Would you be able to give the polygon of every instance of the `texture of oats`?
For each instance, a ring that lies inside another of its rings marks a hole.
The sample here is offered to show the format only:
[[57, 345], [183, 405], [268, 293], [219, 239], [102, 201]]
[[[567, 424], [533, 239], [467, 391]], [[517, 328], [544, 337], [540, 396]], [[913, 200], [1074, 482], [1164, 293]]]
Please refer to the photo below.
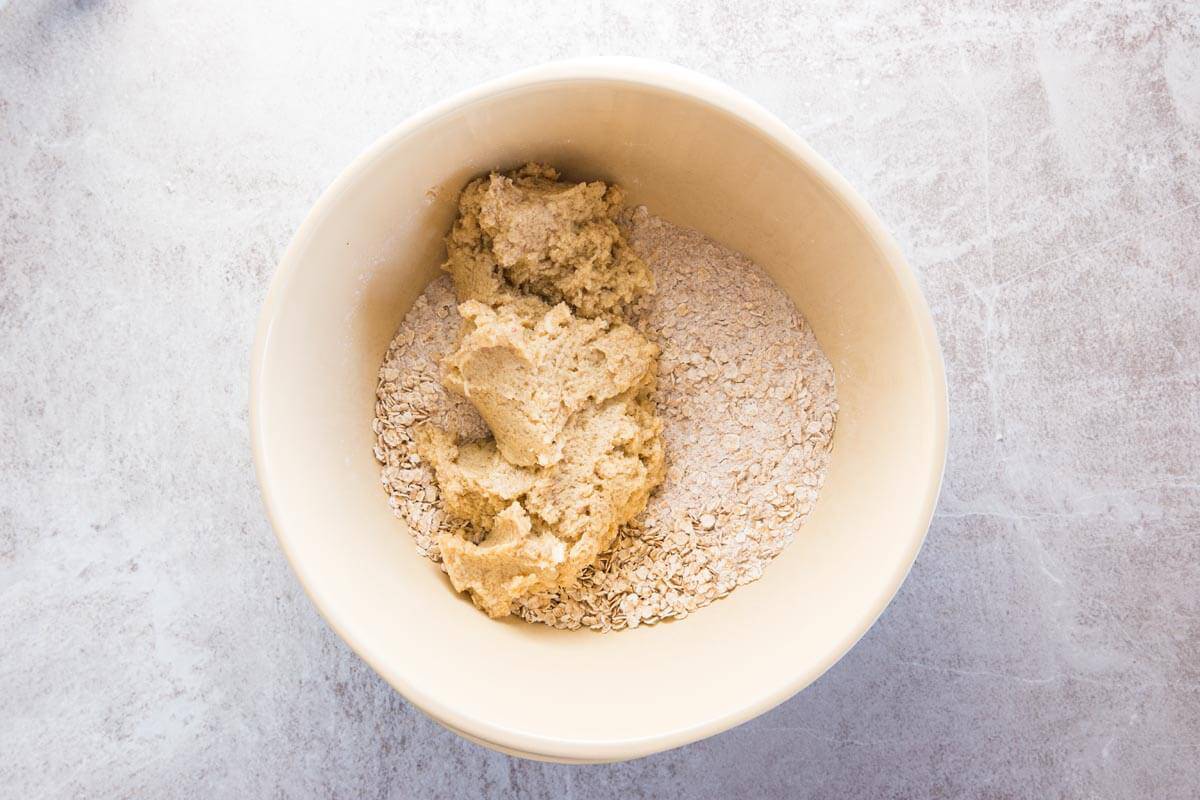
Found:
[[[756, 264], [696, 232], [675, 226], [639, 209], [627, 215], [629, 241], [653, 269], [658, 290], [632, 310], [631, 321], [662, 347], [657, 403], [663, 421], [669, 469], [666, 480], [635, 524], [624, 527], [612, 548], [582, 572], [576, 585], [521, 598], [513, 610], [526, 620], [571, 629], [617, 630], [683, 617], [762, 575], [764, 567], [791, 540], [813, 507], [824, 480], [837, 409], [833, 370], [809, 328], [790, 300]], [[434, 538], [441, 529], [462, 527], [441, 509], [434, 477], [417, 455], [410, 430], [425, 419], [470, 437], [489, 433], [470, 403], [441, 386], [439, 358], [454, 349], [459, 323], [449, 277], [438, 277], [413, 305], [389, 348], [380, 371], [374, 428], [382, 481], [394, 513], [411, 525], [419, 554], [440, 562]]]

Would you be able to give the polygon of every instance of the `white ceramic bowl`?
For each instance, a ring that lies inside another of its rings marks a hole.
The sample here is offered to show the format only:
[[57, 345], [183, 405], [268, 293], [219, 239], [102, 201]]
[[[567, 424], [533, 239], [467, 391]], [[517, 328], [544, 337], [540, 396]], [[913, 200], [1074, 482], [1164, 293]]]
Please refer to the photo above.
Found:
[[[820, 676], [860, 638], [895, 594], [918, 551], [934, 508], [945, 457], [947, 413], [943, 366], [928, 309], [902, 256], [872, 211], [835, 171], [772, 114], [723, 85], [680, 68], [638, 59], [602, 59], [548, 64], [469, 90], [406, 121], [360, 156], [325, 192], [297, 233], [279, 265], [263, 310], [252, 358], [251, 415], [254, 458], [265, 502], [281, 546], [311, 599], [340, 636], [408, 700], [448, 727], [490, 747], [530, 757], [579, 762], [627, 759], [675, 747], [727, 729], [775, 706]], [[453, 592], [437, 568], [416, 555], [407, 528], [389, 512], [372, 454], [375, 375], [388, 342], [413, 300], [437, 273], [458, 192], [471, 176], [542, 160], [572, 175], [618, 182], [655, 213], [708, 234], [759, 262], [799, 305], [835, 367], [841, 408], [827, 483], [811, 518], [760, 580], [680, 622], [606, 635], [490, 620]]]

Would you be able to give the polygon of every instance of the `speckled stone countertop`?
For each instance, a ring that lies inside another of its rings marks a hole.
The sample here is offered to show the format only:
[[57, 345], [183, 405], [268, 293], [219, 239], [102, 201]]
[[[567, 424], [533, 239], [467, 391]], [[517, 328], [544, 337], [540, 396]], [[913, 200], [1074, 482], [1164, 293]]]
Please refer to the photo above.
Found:
[[[1200, 794], [1200, 25], [1197, 3], [945, 3], [696, 3], [358, 3], [0, 0], [0, 727], [0, 795], [15, 797], [1030, 797], [1194, 798]], [[891, 227], [929, 297], [946, 356], [952, 413], [949, 461], [938, 514], [910, 578], [874, 629], [821, 680], [773, 712], [706, 742], [619, 766], [573, 767], [518, 761], [464, 742], [412, 709], [326, 628], [294, 580], [270, 532], [252, 473], [247, 432], [248, 362], [256, 315], [279, 254], [319, 193], [358, 152], [412, 112], [480, 80], [548, 59], [608, 52], [673, 60], [729, 82], [779, 114], [850, 179]]]

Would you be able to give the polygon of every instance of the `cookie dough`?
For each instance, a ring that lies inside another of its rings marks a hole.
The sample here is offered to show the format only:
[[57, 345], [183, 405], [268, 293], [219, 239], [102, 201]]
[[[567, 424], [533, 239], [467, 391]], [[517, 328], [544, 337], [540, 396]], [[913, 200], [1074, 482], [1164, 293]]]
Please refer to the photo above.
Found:
[[640, 296], [653, 290], [653, 278], [648, 266], [634, 253], [615, 221], [624, 199], [620, 188], [599, 181], [573, 184], [558, 181], [559, 173], [546, 165], [530, 164], [508, 175], [495, 174], [473, 181], [463, 191], [459, 204], [460, 214], [447, 240], [448, 258], [446, 269], [453, 277], [460, 302], [471, 298], [496, 306], [530, 294], [554, 304], [565, 301], [578, 316], [618, 315]]
[[445, 532], [436, 540], [454, 589], [469, 592], [476, 604], [492, 617], [507, 616], [515, 597], [569, 583], [612, 543], [620, 526], [639, 514], [665, 474], [661, 427], [652, 400], [659, 349], [620, 317], [630, 304], [654, 287], [649, 269], [632, 251], [615, 221], [621, 202], [620, 190], [602, 183], [559, 183], [556, 170], [532, 163], [509, 175], [493, 175], [471, 182], [460, 197], [460, 215], [447, 239], [448, 258], [443, 268], [452, 275], [464, 322], [458, 346], [443, 362], [445, 386], [469, 399], [489, 426], [494, 438], [462, 443], [454, 433], [426, 425], [417, 432], [418, 452], [432, 467], [448, 512], [470, 523], [470, 537]]
[[619, 527], [643, 510], [652, 490], [663, 480], [664, 464], [660, 423], [647, 399], [634, 391], [577, 412], [561, 434], [562, 459], [549, 468], [518, 467], [507, 462], [492, 441], [459, 443], [453, 434], [428, 426], [418, 431], [418, 448], [433, 468], [447, 509], [487, 533], [478, 544], [453, 534], [443, 534], [438, 540], [446, 570], [456, 591], [469, 591], [476, 603], [491, 616], [507, 616], [513, 599], [523, 594], [571, 583], [581, 570], [611, 545]]
[[554, 306], [541, 316], [522, 314], [507, 305], [496, 309], [472, 299], [459, 306], [464, 325], [458, 349], [444, 360], [444, 385], [471, 400], [493, 433], [500, 452], [509, 463], [524, 466], [549, 466], [561, 459], [561, 433], [571, 416], [587, 404], [602, 402], [650, 380], [659, 350], [629, 324], [575, 317], [564, 302]]

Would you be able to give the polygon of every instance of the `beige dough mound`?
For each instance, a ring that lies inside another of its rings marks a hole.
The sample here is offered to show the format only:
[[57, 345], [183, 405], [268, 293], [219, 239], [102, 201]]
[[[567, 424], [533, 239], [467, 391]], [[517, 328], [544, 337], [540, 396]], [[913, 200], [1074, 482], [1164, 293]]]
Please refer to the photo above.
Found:
[[455, 434], [432, 427], [421, 428], [416, 437], [419, 454], [432, 467], [448, 512], [470, 523], [472, 538], [448, 532], [437, 539], [446, 571], [457, 591], [468, 591], [477, 605], [493, 617], [508, 615], [514, 598], [574, 582], [579, 572], [612, 544], [620, 527], [641, 512], [665, 473], [660, 423], [650, 399], [657, 371], [658, 348], [619, 317], [627, 306], [654, 287], [647, 265], [634, 255], [614, 220], [620, 208], [620, 190], [601, 183], [560, 184], [556, 170], [531, 164], [510, 175], [494, 175], [471, 182], [460, 196], [460, 215], [447, 239], [446, 270], [453, 276], [463, 323], [457, 348], [443, 360], [443, 383], [469, 400], [487, 424], [494, 438], [461, 444]]
[[485, 541], [477, 545], [457, 536], [442, 536], [440, 542], [443, 561], [456, 591], [469, 591], [476, 604], [492, 617], [509, 615], [512, 598], [556, 584], [560, 567], [565, 563], [567, 546], [549, 533], [533, 534], [531, 519], [519, 503], [515, 502], [496, 516], [490, 532]]
[[517, 467], [507, 462], [491, 440], [460, 444], [453, 435], [428, 425], [417, 432], [418, 451], [432, 466], [448, 511], [487, 533], [478, 545], [453, 533], [442, 534], [437, 541], [454, 589], [470, 592], [476, 603], [491, 616], [507, 616], [512, 600], [523, 594], [570, 583], [581, 570], [612, 544], [619, 528], [643, 510], [651, 492], [662, 481], [664, 470], [661, 425], [645, 398], [629, 393], [576, 413], [562, 433], [562, 458], [554, 466], [535, 468]]
[[475, 300], [459, 306], [464, 325], [458, 349], [444, 360], [444, 385], [469, 399], [491, 429], [501, 454], [512, 464], [526, 466], [555, 464], [561, 457], [560, 434], [571, 415], [589, 403], [598, 403], [651, 380], [659, 349], [628, 324], [574, 317], [565, 303], [556, 306], [540, 316], [518, 314], [510, 305], [494, 309]]
[[653, 278], [648, 266], [632, 251], [615, 220], [623, 202], [620, 188], [599, 182], [570, 184], [557, 181], [558, 171], [544, 165], [530, 164], [509, 175], [494, 174], [471, 182], [460, 195], [460, 214], [447, 240], [448, 259], [444, 268], [452, 275], [459, 301], [474, 299], [496, 307], [524, 294], [532, 294], [551, 303], [565, 302], [578, 314], [585, 317], [619, 314], [639, 297], [653, 290]]

